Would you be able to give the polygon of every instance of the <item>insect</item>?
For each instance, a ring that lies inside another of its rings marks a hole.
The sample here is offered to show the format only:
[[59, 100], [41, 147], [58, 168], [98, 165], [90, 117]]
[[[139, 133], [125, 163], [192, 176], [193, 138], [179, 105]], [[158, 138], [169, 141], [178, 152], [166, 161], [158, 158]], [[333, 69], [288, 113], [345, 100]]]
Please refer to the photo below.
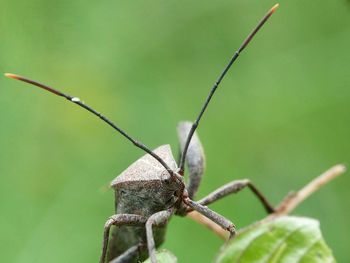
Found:
[[[244, 41], [240, 48], [236, 51], [226, 67], [213, 86], [195, 122], [181, 122], [178, 127], [181, 150], [181, 155], [178, 165], [175, 161], [169, 145], [163, 145], [153, 151], [143, 144], [134, 139], [112, 122], [76, 97], [70, 96], [48, 86], [21, 76], [9, 73], [4, 74], [8, 77], [20, 80], [42, 88], [50, 92], [63, 97], [89, 111], [103, 120], [136, 146], [146, 152], [147, 154], [135, 162], [121, 174], [112, 181], [111, 186], [115, 192], [115, 214], [108, 219], [104, 228], [102, 249], [99, 263], [103, 263], [107, 260], [111, 262], [137, 262], [150, 256], [152, 263], [157, 262], [155, 254], [156, 249], [164, 240], [167, 222], [173, 214], [183, 216], [194, 210], [210, 219], [230, 233], [229, 241], [236, 233], [234, 224], [229, 220], [208, 208], [208, 205], [230, 194], [237, 192], [248, 186], [259, 199], [268, 213], [274, 212], [274, 208], [254, 185], [247, 179], [233, 181], [223, 186], [197, 202], [194, 201], [204, 170], [205, 161], [204, 152], [196, 132], [200, 120], [221, 81], [232, 65], [257, 32], [277, 8], [277, 4], [268, 11], [268, 12]], [[184, 180], [185, 162], [189, 170], [189, 181], [186, 187]], [[110, 228], [116, 225], [110, 238]]]

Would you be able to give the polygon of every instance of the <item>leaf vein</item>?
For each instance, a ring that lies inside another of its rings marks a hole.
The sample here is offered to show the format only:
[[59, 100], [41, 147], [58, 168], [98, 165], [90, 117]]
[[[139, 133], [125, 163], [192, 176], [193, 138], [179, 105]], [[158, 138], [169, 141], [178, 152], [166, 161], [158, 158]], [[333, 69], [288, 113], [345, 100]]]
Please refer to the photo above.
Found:
[[271, 258], [274, 253], [283, 243], [285, 241], [292, 235], [301, 229], [305, 227], [307, 227], [307, 225], [302, 225], [298, 227], [291, 232], [282, 239], [271, 252], [271, 253], [268, 257], [264, 262], [265, 263], [267, 263], [270, 258], [271, 260]]
[[322, 236], [320, 234], [319, 237], [313, 242], [311, 244], [305, 251], [301, 256], [296, 263], [299, 263], [307, 253], [317, 242], [321, 240]]

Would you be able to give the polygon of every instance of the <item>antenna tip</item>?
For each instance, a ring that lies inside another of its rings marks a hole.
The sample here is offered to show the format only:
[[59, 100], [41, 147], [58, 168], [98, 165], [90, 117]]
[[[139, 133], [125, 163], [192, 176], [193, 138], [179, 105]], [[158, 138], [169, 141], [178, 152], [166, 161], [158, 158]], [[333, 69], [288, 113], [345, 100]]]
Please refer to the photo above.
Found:
[[18, 75], [10, 73], [5, 73], [4, 75], [7, 77], [15, 79], [20, 79], [20, 77]]
[[272, 14], [279, 6], [278, 2], [277, 4], [274, 5], [271, 9], [269, 13]]
[[347, 167], [346, 166], [345, 164], [340, 164], [336, 166], [339, 171], [339, 172], [344, 173], [345, 172]]

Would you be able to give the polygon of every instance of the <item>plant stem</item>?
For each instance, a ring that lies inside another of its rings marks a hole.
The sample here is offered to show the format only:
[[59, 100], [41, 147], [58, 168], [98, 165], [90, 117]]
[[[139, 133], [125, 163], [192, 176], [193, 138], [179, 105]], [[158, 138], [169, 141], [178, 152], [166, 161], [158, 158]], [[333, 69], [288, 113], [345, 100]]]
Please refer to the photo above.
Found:
[[211, 220], [196, 211], [193, 211], [187, 214], [188, 218], [189, 217], [193, 220], [205, 226], [218, 236], [223, 240], [226, 241], [229, 237], [229, 232], [220, 227], [220, 226]]
[[323, 186], [332, 180], [344, 173], [346, 169], [344, 165], [339, 164], [332, 167], [314, 179], [305, 186], [298, 192], [294, 194], [287, 196], [281, 203], [277, 208], [275, 213], [270, 216], [281, 216], [289, 213], [293, 210], [302, 202], [308, 197]]
[[[264, 222], [275, 218], [281, 216], [288, 214], [293, 210], [308, 197], [323, 186], [328, 183], [332, 180], [344, 173], [346, 169], [344, 165], [339, 164], [332, 167], [314, 179], [296, 193], [287, 195], [277, 208], [275, 212], [271, 214], [266, 218], [259, 222]], [[207, 227], [214, 233], [224, 240], [228, 240], [229, 233], [218, 225], [209, 219], [197, 212], [192, 210], [187, 216], [199, 223]]]

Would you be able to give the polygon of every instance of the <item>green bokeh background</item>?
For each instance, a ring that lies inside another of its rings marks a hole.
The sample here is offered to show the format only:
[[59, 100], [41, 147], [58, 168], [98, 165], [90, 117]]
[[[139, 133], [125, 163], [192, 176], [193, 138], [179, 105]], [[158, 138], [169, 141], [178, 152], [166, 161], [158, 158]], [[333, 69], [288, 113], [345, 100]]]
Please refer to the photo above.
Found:
[[[275, 2], [269, 0], [205, 1], [196, 0], [112, 1], [86, 1], [2, 0], [0, 11], [0, 72], [11, 72], [21, 74], [56, 87], [72, 95], [79, 96], [87, 103], [108, 116], [133, 136], [152, 148], [169, 142], [177, 156], [176, 124], [181, 120], [194, 119], [217, 76], [235, 50], [258, 21]], [[279, 9], [242, 55], [224, 80], [203, 118], [198, 130], [206, 152], [207, 166], [198, 197], [202, 197], [223, 184], [235, 179], [250, 178], [277, 205], [290, 190], [297, 190], [321, 172], [338, 163], [349, 163], [350, 109], [350, 2], [345, 0], [303, 1], [281, 1]], [[113, 214], [113, 195], [107, 184], [143, 153], [99, 120], [81, 109], [43, 91], [16, 81], [0, 77], [0, 175], [0, 249], [2, 262], [97, 262], [100, 250], [103, 226], [107, 217]], [[323, 233], [338, 262], [349, 262], [348, 240], [350, 235], [349, 174], [345, 174], [306, 200], [293, 214], [313, 217], [320, 220]], [[204, 227], [186, 218], [175, 217], [171, 220], [163, 248], [171, 250], [181, 262], [210, 262], [222, 244], [221, 240]], [[210, 206], [233, 221], [241, 228], [265, 216], [263, 208], [248, 190]]]

